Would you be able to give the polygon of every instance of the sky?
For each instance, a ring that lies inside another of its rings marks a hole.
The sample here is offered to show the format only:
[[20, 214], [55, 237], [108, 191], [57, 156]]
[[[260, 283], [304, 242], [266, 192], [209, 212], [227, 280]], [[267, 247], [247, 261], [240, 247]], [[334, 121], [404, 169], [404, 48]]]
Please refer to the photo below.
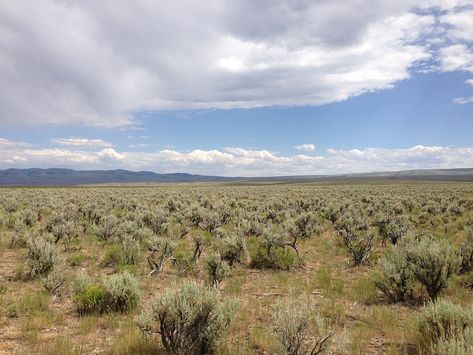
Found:
[[473, 0], [279, 0], [265, 1], [239, 0], [145, 0], [125, 1], [17, 0], [0, 2], [0, 169], [19, 168], [129, 169], [165, 173], [180, 172], [229, 176], [257, 176], [330, 174], [418, 169], [473, 167]]

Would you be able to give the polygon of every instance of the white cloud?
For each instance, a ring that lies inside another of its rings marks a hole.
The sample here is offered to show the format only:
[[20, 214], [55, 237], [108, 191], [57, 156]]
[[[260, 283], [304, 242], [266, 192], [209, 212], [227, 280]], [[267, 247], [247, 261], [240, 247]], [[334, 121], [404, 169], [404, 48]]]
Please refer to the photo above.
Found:
[[12, 147], [0, 150], [0, 168], [15, 167], [65, 167], [85, 169], [114, 169], [119, 168], [135, 170], [147, 170], [164, 173], [183, 172], [229, 176], [264, 176], [287, 175], [328, 174], [435, 168], [461, 168], [473, 166], [473, 147], [453, 147], [423, 146], [419, 145], [410, 148], [398, 149], [367, 148], [346, 150], [328, 149], [323, 155], [311, 156], [302, 154], [285, 156], [265, 150], [255, 150], [233, 147], [222, 150], [196, 150], [184, 152], [169, 149], [152, 152], [135, 152], [117, 151], [111, 148], [107, 148], [97, 151], [82, 151], [62, 149], [33, 149], [21, 147]]
[[302, 145], [298, 145], [294, 146], [295, 149], [301, 151], [315, 151], [315, 145], [313, 144], [300, 144]]
[[455, 44], [441, 49], [440, 52], [441, 69], [444, 71], [451, 71], [460, 70], [469, 71], [473, 73], [473, 51], [467, 46], [463, 44]]
[[95, 147], [93, 148], [100, 147], [109, 147], [113, 146], [112, 144], [108, 142], [101, 139], [93, 139], [73, 137], [71, 138], [54, 138], [50, 140], [53, 144], [69, 146], [78, 147]]
[[464, 104], [473, 103], [473, 97], [467, 97], [469, 98], [462, 97], [458, 97], [460, 98], [455, 98], [453, 101], [454, 104], [458, 104], [462, 105]]
[[23, 142], [17, 141], [13, 141], [5, 138], [1, 138], [0, 136], [0, 148], [3, 149], [19, 147], [23, 147], [30, 146], [30, 144]]
[[[338, 101], [369, 91], [391, 88], [396, 82], [410, 77], [410, 72], [418, 63], [433, 56], [432, 50], [422, 39], [438, 35], [435, 15], [413, 10], [434, 5], [450, 10], [442, 19], [442, 24], [451, 24], [450, 38], [459, 41], [471, 40], [471, 25], [468, 21], [469, 12], [457, 6], [469, 5], [471, 0], [379, 0], [374, 6], [370, 0], [334, 0], [310, 1], [277, 0], [270, 3], [248, 0], [213, 0], [197, 2], [189, 0], [133, 1], [116, 0], [112, 2], [92, 1], [69, 2], [50, 0], [33, 1], [19, 0], [4, 2], [0, 8], [0, 121], [1, 125], [60, 123], [105, 127], [126, 126], [136, 129], [139, 122], [131, 116], [134, 111], [194, 108], [225, 108], [282, 105], [320, 104]], [[466, 64], [449, 58], [443, 67], [451, 71], [463, 68]]]
[[440, 18], [441, 22], [446, 24], [449, 26], [448, 30], [448, 34], [451, 39], [465, 41], [473, 42], [473, 9], [468, 9], [461, 11], [451, 11], [445, 15]]
[[123, 160], [126, 156], [125, 154], [121, 154], [115, 151], [114, 149], [110, 148], [106, 148], [97, 153], [97, 157], [104, 160], [112, 161], [118, 161]]

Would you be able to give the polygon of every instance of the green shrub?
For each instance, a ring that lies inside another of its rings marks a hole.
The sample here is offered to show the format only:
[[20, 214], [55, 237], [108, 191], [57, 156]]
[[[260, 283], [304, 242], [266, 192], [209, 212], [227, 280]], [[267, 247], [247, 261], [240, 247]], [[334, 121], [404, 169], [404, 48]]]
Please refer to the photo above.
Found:
[[319, 354], [331, 346], [329, 342], [334, 333], [329, 332], [326, 322], [315, 310], [316, 308], [314, 302], [303, 297], [290, 298], [279, 301], [276, 306], [273, 325], [273, 331], [283, 347], [284, 353], [291, 355], [308, 354]]
[[465, 241], [461, 248], [461, 272], [464, 273], [468, 272], [473, 270], [473, 227], [466, 227], [464, 230], [466, 240]]
[[359, 266], [366, 262], [370, 256], [372, 250], [374, 246], [373, 244], [374, 234], [366, 230], [357, 230], [349, 228], [350, 229], [343, 229], [339, 230], [339, 234], [341, 237], [344, 245], [349, 252], [352, 261], [354, 266]]
[[106, 311], [105, 305], [106, 303], [106, 292], [103, 286], [95, 284], [92, 284], [87, 286], [79, 293], [75, 295], [73, 299], [76, 305], [78, 314], [82, 315], [94, 313], [102, 313]]
[[409, 228], [408, 222], [406, 218], [401, 216], [397, 216], [391, 219], [386, 223], [381, 225], [380, 229], [380, 233], [382, 238], [390, 240], [392, 244], [396, 244], [407, 232]]
[[38, 214], [30, 209], [27, 208], [23, 210], [23, 219], [25, 224], [30, 227], [34, 226], [38, 219]]
[[302, 213], [293, 220], [286, 221], [286, 228], [288, 232], [292, 237], [301, 238], [305, 238], [318, 235], [320, 232], [319, 222], [316, 216], [312, 213]]
[[48, 273], [59, 260], [59, 253], [54, 243], [44, 237], [41, 237], [37, 235], [32, 235], [28, 240], [28, 248], [27, 261], [29, 268], [29, 276], [32, 277], [43, 274]]
[[473, 354], [473, 329], [468, 327], [468, 330], [464, 331], [462, 335], [449, 339], [440, 339], [432, 348], [432, 353], [438, 354], [453, 355], [469, 355]]
[[96, 233], [101, 239], [105, 240], [109, 240], [116, 236], [118, 234], [119, 230], [118, 225], [118, 218], [112, 215], [110, 215], [105, 217], [101, 220], [100, 224], [96, 229]]
[[406, 243], [408, 243], [408, 240], [402, 240], [401, 242], [391, 248], [379, 261], [381, 272], [375, 276], [374, 285], [382, 292], [386, 295], [391, 302], [402, 302], [407, 301], [412, 298], [415, 281], [414, 273], [410, 264], [407, 259]]
[[209, 281], [212, 287], [218, 287], [220, 283], [223, 279], [225, 277], [229, 274], [229, 268], [227, 264], [223, 260], [218, 252], [213, 252], [215, 253], [210, 254], [207, 260], [206, 264], [207, 272], [209, 276]]
[[109, 310], [125, 313], [135, 308], [138, 303], [140, 295], [137, 279], [132, 274], [127, 271], [118, 274], [114, 274], [104, 279], [103, 284], [106, 294], [106, 305]]
[[67, 259], [67, 261], [70, 266], [80, 266], [85, 259], [86, 259], [86, 255], [83, 253], [81, 252], [70, 255]]
[[407, 248], [407, 262], [411, 265], [413, 273], [418, 281], [426, 287], [430, 299], [435, 300], [443, 289], [447, 287], [447, 283], [450, 277], [456, 273], [460, 269], [461, 257], [450, 243], [444, 240], [437, 240], [429, 235], [424, 235], [419, 238], [413, 240], [406, 244]]
[[[436, 302], [430, 302], [424, 309], [419, 318], [417, 327], [418, 331], [418, 339], [421, 349], [429, 353], [456, 354], [462, 354], [462, 352], [457, 353], [448, 348], [449, 345], [465, 349], [472, 348], [473, 344], [471, 335], [473, 330], [473, 306], [465, 309], [460, 306], [444, 300], [440, 300]], [[442, 348], [448, 352], [436, 352]]]
[[221, 256], [222, 260], [227, 261], [229, 266], [232, 266], [237, 263], [241, 263], [245, 256], [246, 249], [245, 248], [245, 244], [243, 238], [239, 237], [230, 237], [226, 238], [222, 238], [215, 241], [215, 247], [219, 252]]
[[215, 352], [217, 344], [225, 334], [234, 316], [238, 303], [233, 300], [221, 302], [218, 290], [204, 287], [194, 282], [182, 284], [179, 288], [174, 288], [167, 291], [158, 299], [154, 302], [150, 312], [144, 312], [137, 320], [140, 329], [146, 333], [159, 333], [164, 347], [170, 354], [210, 354]]
[[44, 288], [51, 293], [57, 296], [61, 295], [60, 289], [64, 286], [66, 282], [66, 278], [64, 274], [64, 265], [61, 267], [55, 267], [46, 277], [42, 278], [42, 283]]
[[105, 250], [104, 256], [102, 261], [101, 264], [103, 266], [114, 266], [119, 265], [122, 263], [123, 257], [122, 253], [122, 249], [120, 245], [115, 243], [108, 246]]
[[247, 242], [248, 249], [250, 256], [250, 266], [253, 268], [257, 268], [261, 269], [265, 268], [274, 269], [288, 269], [297, 265], [298, 265], [298, 259], [296, 253], [291, 249], [285, 247], [284, 242], [281, 235], [269, 232], [265, 232], [263, 236], [259, 237], [250, 237]]
[[136, 278], [127, 271], [121, 273], [112, 275], [104, 279], [101, 284], [95, 284], [86, 276], [81, 276], [76, 280], [74, 301], [77, 307], [77, 312], [81, 315], [93, 313], [116, 312], [126, 313], [135, 308], [139, 300], [140, 294]]
[[124, 236], [119, 243], [115, 243], [111, 245], [106, 249], [104, 257], [102, 264], [106, 266], [127, 265], [136, 265], [138, 261], [140, 253], [140, 247], [139, 242], [134, 239], [130, 236]]

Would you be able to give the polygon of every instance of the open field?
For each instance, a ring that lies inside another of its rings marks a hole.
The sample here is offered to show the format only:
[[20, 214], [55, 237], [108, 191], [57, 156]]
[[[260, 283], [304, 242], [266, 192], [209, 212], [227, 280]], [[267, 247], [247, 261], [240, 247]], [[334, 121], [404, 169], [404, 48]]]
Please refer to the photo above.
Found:
[[[227, 330], [209, 350], [219, 354], [260, 354], [287, 353], [279, 336], [297, 320], [297, 311], [306, 309], [310, 316], [301, 331], [303, 348], [312, 349], [317, 340], [326, 339], [322, 353], [349, 354], [429, 354], [444, 348], [425, 339], [420, 322], [430, 298], [438, 303], [446, 300], [468, 309], [473, 303], [473, 183], [432, 183], [414, 182], [380, 183], [374, 182], [358, 184], [280, 184], [228, 185], [222, 184], [55, 188], [0, 188], [0, 353], [95, 354], [165, 354], [164, 345], [155, 330], [159, 323], [150, 324], [149, 312], [154, 302], [167, 290], [180, 288], [194, 279], [224, 302], [232, 302]], [[393, 293], [388, 264], [400, 266], [388, 256], [405, 254], [408, 272], [404, 293]], [[454, 340], [464, 353], [473, 348], [473, 339], [456, 333]], [[433, 264], [440, 267], [436, 289], [425, 280], [422, 268], [434, 273]], [[473, 328], [473, 311], [465, 324], [465, 329]]]

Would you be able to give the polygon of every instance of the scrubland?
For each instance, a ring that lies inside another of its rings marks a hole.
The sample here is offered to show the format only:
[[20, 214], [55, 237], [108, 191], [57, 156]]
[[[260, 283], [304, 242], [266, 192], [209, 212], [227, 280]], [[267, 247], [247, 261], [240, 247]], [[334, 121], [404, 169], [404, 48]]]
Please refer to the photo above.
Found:
[[399, 354], [473, 354], [473, 183], [371, 183], [354, 184], [271, 184], [235, 185], [215, 184], [55, 188], [0, 188], [0, 353], [84, 354], [95, 353], [118, 354]]

